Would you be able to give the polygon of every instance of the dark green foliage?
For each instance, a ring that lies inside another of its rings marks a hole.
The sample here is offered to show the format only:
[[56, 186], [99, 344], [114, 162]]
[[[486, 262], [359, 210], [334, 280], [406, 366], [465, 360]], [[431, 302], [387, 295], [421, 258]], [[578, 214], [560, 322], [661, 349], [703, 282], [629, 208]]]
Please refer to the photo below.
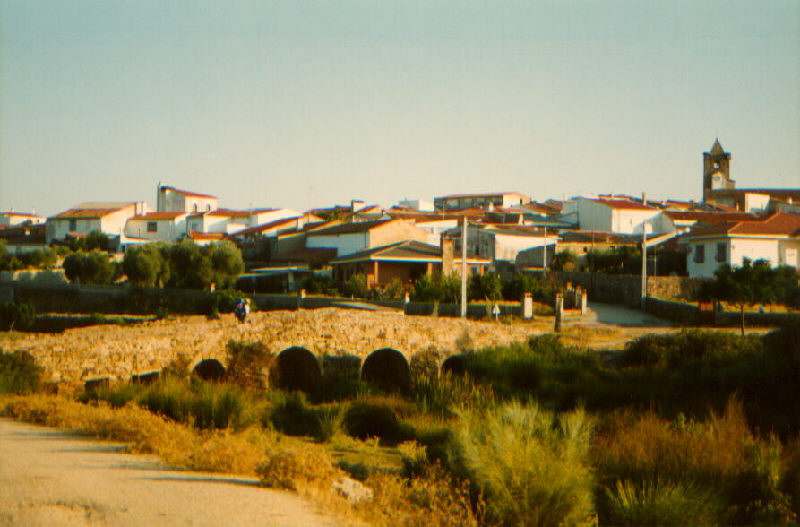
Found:
[[277, 399], [264, 419], [264, 425], [270, 425], [286, 435], [316, 437], [321, 434], [321, 421], [318, 412], [308, 406], [305, 395], [300, 392], [285, 393], [277, 392], [275, 396]]
[[355, 273], [339, 286], [339, 289], [344, 297], [363, 298], [367, 298], [369, 295], [369, 289], [367, 286], [366, 276], [362, 273]]
[[683, 331], [675, 335], [646, 335], [629, 344], [621, 360], [622, 364], [630, 366], [641, 366], [694, 369], [700, 367], [716, 368], [740, 360], [746, 355], [753, 357], [761, 356], [763, 352], [762, 340], [757, 337], [747, 337], [743, 339], [729, 333], [696, 331]]
[[131, 285], [139, 287], [161, 287], [169, 281], [169, 265], [165, 258], [166, 251], [165, 246], [152, 244], [135, 247], [130, 247], [126, 251], [123, 263], [123, 269]]
[[630, 246], [624, 246], [602, 251], [591, 250], [586, 256], [586, 263], [589, 271], [607, 274], [641, 274], [641, 252], [639, 248]]
[[552, 261], [549, 266], [553, 271], [572, 271], [576, 270], [576, 266], [577, 256], [573, 253], [563, 249], [555, 254]]
[[167, 285], [173, 288], [198, 289], [207, 289], [213, 281], [219, 289], [231, 288], [235, 285], [236, 277], [244, 271], [244, 264], [239, 249], [229, 242], [223, 242], [201, 247], [190, 240], [184, 240], [169, 246], [167, 253], [169, 265], [169, 278]]
[[756, 304], [770, 304], [779, 300], [787, 301], [787, 291], [791, 291], [792, 284], [797, 285], [797, 276], [795, 270], [786, 266], [773, 269], [768, 261], [762, 260], [752, 261], [744, 257], [742, 266], [732, 267], [728, 264], [721, 265], [714, 275], [716, 280], [703, 284], [700, 293], [701, 298], [721, 300], [740, 306], [741, 316], [741, 331], [743, 336], [745, 323], [744, 311], [746, 306], [752, 306]]
[[228, 358], [227, 382], [243, 387], [258, 390], [265, 390], [268, 386], [268, 371], [274, 360], [274, 356], [262, 342], [247, 343], [233, 340], [227, 343]]
[[258, 404], [252, 397], [233, 385], [205, 382], [195, 377], [188, 381], [169, 375], [161, 375], [157, 381], [148, 385], [125, 383], [100, 388], [89, 393], [85, 393], [79, 398], [85, 402], [98, 399], [107, 401], [113, 406], [119, 407], [133, 401], [162, 416], [183, 423], [190, 423], [201, 429], [241, 428], [253, 424], [256, 418]]
[[460, 301], [461, 289], [461, 278], [456, 272], [449, 275], [444, 275], [441, 273], [436, 273], [432, 277], [425, 275], [422, 276], [415, 281], [412, 296], [415, 301], [428, 302], [456, 303]]
[[346, 412], [344, 418], [344, 427], [348, 434], [359, 439], [364, 439], [378, 437], [383, 445], [395, 445], [404, 441], [414, 439], [415, 434], [413, 428], [401, 422], [393, 409], [388, 406], [363, 402], [355, 402]]
[[37, 365], [34, 357], [27, 352], [21, 351], [10, 353], [5, 353], [0, 350], [0, 393], [10, 393], [21, 394], [32, 393], [38, 390], [42, 368]]
[[235, 302], [246, 297], [244, 292], [234, 289], [220, 289], [211, 293], [206, 301], [208, 303], [202, 308], [202, 312], [208, 315], [220, 313], [229, 313], [233, 312]]
[[93, 230], [85, 237], [85, 250], [89, 251], [93, 251], [95, 250], [104, 252], [109, 250], [109, 240], [107, 235], [97, 230]]
[[36, 321], [36, 312], [34, 307], [30, 302], [24, 301], [8, 301], [0, 304], [0, 330], [5, 331], [13, 330], [24, 331], [31, 329], [34, 325]]
[[503, 284], [501, 280], [500, 275], [494, 272], [489, 272], [474, 277], [473, 282], [475, 286], [473, 289], [473, 298], [479, 298], [491, 301], [501, 300], [503, 293]]
[[0, 271], [13, 271], [27, 268], [44, 269], [48, 269], [54, 266], [57, 260], [56, 250], [48, 247], [18, 254], [11, 254], [6, 251], [4, 240], [0, 240]]
[[72, 282], [78, 282], [82, 284], [90, 284], [103, 285], [111, 283], [115, 273], [115, 266], [109, 259], [106, 253], [95, 250], [89, 253], [78, 252], [68, 255], [64, 260], [63, 265], [66, 276]]

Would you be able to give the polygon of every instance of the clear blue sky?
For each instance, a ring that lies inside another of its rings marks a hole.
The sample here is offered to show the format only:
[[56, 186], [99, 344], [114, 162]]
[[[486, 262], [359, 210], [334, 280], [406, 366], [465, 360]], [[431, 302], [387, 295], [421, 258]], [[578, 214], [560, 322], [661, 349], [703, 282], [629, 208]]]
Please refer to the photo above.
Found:
[[301, 209], [357, 199], [388, 205], [404, 198], [425, 198], [452, 193], [515, 190], [543, 199], [581, 193], [616, 192], [682, 199], [700, 198], [701, 156], [717, 136], [732, 156], [732, 175], [740, 186], [800, 187], [800, 2], [793, 0], [533, 1], [364, 1], [356, 2], [149, 0], [0, 0], [0, 209], [31, 210], [50, 215], [84, 201], [147, 201], [154, 206], [157, 182], [220, 196], [222, 207], [285, 206]]

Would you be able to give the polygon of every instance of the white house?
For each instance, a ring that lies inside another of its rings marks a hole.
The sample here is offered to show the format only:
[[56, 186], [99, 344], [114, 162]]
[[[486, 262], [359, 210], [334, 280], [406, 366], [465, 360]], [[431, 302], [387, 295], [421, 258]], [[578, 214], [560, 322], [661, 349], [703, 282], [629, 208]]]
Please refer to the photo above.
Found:
[[[658, 215], [660, 211], [654, 207], [637, 202], [625, 199], [577, 197], [575, 201], [578, 222], [580, 229], [604, 231], [621, 234], [628, 234], [641, 233], [644, 224]], [[662, 234], [657, 231], [653, 234]]]
[[690, 277], [711, 277], [721, 264], [727, 264], [734, 266], [741, 266], [745, 257], [753, 261], [764, 259], [773, 266], [786, 265], [798, 268], [798, 253], [800, 249], [800, 215], [777, 212], [764, 219], [731, 222], [694, 229], [682, 237], [682, 243], [687, 244], [687, 270]]
[[184, 212], [151, 212], [143, 214], [137, 215], [131, 218], [126, 222], [125, 229], [125, 237], [145, 241], [158, 241], [169, 242], [178, 240], [186, 234], [186, 219], [188, 214]]
[[46, 239], [48, 244], [57, 239], [64, 239], [68, 233], [72, 235], [86, 235], [93, 231], [99, 231], [109, 236], [124, 236], [124, 231], [127, 220], [137, 215], [141, 215], [147, 212], [145, 202], [130, 202], [128, 203], [83, 203], [73, 208], [48, 218], [46, 225]]
[[[487, 258], [491, 261], [496, 270], [509, 269], [515, 263], [519, 253], [526, 250], [555, 244], [558, 238], [555, 231], [526, 226], [497, 224], [491, 225], [482, 225], [470, 224], [467, 233], [467, 252], [474, 255]], [[455, 252], [460, 252], [462, 229], [457, 227], [446, 232], [444, 235], [455, 240]]]
[[218, 208], [218, 198], [215, 196], [178, 189], [174, 187], [159, 185], [157, 195], [157, 212], [179, 212], [192, 213], [212, 211]]
[[434, 208], [438, 211], [459, 210], [473, 208], [487, 209], [500, 208], [505, 208], [525, 204], [531, 201], [530, 197], [517, 192], [500, 192], [496, 193], [476, 194], [458, 194], [436, 197], [434, 199]]
[[7, 212], [0, 212], [0, 227], [7, 227], [21, 225], [25, 224], [32, 225], [40, 224], [45, 222], [45, 218], [31, 213], [16, 212], [12, 210]]
[[306, 236], [306, 249], [328, 248], [336, 249], [336, 256], [340, 257], [356, 253], [370, 248], [388, 245], [408, 240], [413, 240], [425, 243], [428, 238], [428, 232], [415, 226], [412, 222], [401, 220], [378, 220], [380, 221], [347, 223], [308, 232]]
[[660, 212], [651, 222], [654, 232], [659, 233], [675, 233], [682, 234], [688, 232], [694, 227], [698, 227], [738, 221], [757, 220], [758, 216], [750, 213], [738, 212], [696, 211], [672, 210], [666, 210]]
[[268, 208], [264, 209], [253, 209], [240, 211], [222, 208], [208, 211], [190, 214], [186, 221], [186, 232], [213, 233], [222, 233], [233, 234], [248, 228], [284, 219], [300, 217], [301, 213], [292, 209], [283, 208], [277, 209]]

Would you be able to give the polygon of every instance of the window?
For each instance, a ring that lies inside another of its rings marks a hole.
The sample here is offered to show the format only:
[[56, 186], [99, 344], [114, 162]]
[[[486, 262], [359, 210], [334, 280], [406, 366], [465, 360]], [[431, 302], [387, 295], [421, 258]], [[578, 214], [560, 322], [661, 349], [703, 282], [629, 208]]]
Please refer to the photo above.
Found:
[[704, 257], [704, 245], [699, 245], [695, 247], [694, 252], [694, 263], [698, 263], [700, 264], [704, 263], [705, 258]]
[[71, 231], [75, 231], [77, 228], [77, 221], [74, 219], [70, 219], [69, 222], [69, 230]]
[[158, 232], [158, 223], [155, 221], [150, 221], [148, 222], [147, 223], [147, 232], [152, 233]]
[[716, 247], [716, 262], [723, 263], [727, 262], [727, 244], [723, 242], [724, 243], [718, 243]]

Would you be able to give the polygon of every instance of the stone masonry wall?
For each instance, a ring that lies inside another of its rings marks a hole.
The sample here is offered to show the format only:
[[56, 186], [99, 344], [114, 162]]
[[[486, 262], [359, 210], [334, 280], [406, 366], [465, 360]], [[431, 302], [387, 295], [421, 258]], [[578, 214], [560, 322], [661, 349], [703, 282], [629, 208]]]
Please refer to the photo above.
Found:
[[0, 346], [4, 351], [27, 350], [45, 367], [45, 380], [76, 383], [99, 377], [125, 378], [163, 368], [182, 355], [194, 365], [203, 359], [212, 358], [226, 364], [226, 343], [231, 339], [248, 342], [261, 341], [275, 354], [292, 346], [303, 346], [318, 356], [331, 355], [356, 355], [363, 358], [373, 351], [385, 347], [397, 349], [409, 359], [416, 352], [433, 349], [448, 355], [459, 351], [458, 341], [469, 335], [470, 347], [501, 345], [524, 340], [540, 331], [527, 324], [500, 325], [495, 323], [445, 318], [408, 316], [400, 314], [326, 308], [313, 310], [257, 312], [251, 315], [249, 324], [238, 324], [232, 315], [223, 315], [219, 320], [210, 320], [202, 316], [184, 316], [131, 326], [99, 326], [71, 329], [62, 334], [0, 334]]

